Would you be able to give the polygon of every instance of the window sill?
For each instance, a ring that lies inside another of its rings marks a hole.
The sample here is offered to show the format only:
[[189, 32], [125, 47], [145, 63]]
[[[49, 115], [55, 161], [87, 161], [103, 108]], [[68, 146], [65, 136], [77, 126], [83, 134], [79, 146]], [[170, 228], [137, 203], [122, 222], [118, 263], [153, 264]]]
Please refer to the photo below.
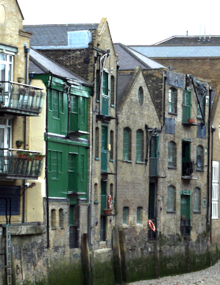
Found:
[[177, 113], [169, 112], [168, 113], [168, 114], [177, 116], [178, 114]]
[[176, 214], [176, 211], [167, 211], [167, 214]]
[[99, 103], [100, 101], [96, 99], [96, 102]]
[[145, 164], [145, 162], [137, 162], [136, 160], [136, 164]]
[[108, 161], [113, 162], [116, 160], [111, 159]]
[[143, 224], [136, 224], [137, 227], [143, 227]]
[[201, 211], [193, 211], [194, 214], [201, 214]]
[[177, 170], [177, 167], [168, 166], [168, 169], [175, 170]]
[[129, 225], [125, 224], [123, 224], [123, 228], [129, 228]]
[[55, 230], [58, 229], [54, 226], [55, 227], [51, 227], [51, 230]]
[[123, 162], [128, 163], [130, 163], [131, 165], [132, 161], [130, 160], [123, 160]]
[[196, 169], [197, 172], [204, 172], [204, 170], [202, 169]]
[[114, 107], [116, 106], [111, 104], [111, 107], [114, 108], [116, 108]]
[[101, 159], [99, 158], [95, 158], [95, 160], [99, 161]]
[[217, 220], [220, 219], [216, 217], [212, 217], [212, 220]]

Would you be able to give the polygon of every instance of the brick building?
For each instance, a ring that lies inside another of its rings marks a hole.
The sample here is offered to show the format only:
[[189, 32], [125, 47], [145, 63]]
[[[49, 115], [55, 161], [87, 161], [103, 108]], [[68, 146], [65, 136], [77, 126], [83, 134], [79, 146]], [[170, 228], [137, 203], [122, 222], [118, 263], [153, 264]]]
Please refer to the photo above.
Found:
[[[208, 119], [208, 107], [204, 96], [209, 96], [209, 84], [201, 79], [174, 72], [134, 51], [120, 44], [115, 44], [116, 51], [119, 55], [118, 116], [119, 120], [118, 131], [118, 192], [117, 203], [118, 215], [117, 224], [125, 229], [127, 240], [127, 245], [131, 247], [138, 243], [140, 247], [144, 246], [144, 236], [146, 236], [146, 225], [149, 218], [157, 225], [157, 234], [161, 234], [172, 240], [179, 236], [190, 237], [195, 242], [200, 234], [206, 230], [206, 216], [209, 209], [207, 182], [208, 163], [207, 158], [207, 147], [208, 143], [206, 131]], [[150, 230], [147, 238], [152, 239], [157, 237]], [[140, 144], [145, 151], [140, 152]], [[188, 120], [193, 117], [193, 124]], [[197, 105], [200, 100], [200, 107]]]

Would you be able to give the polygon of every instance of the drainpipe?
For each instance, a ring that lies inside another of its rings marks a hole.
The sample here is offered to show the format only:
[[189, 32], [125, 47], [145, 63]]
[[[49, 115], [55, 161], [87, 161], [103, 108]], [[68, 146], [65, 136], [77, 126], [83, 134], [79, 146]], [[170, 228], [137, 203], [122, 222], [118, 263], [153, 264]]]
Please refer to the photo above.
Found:
[[[117, 185], [118, 177], [117, 173], [118, 165], [118, 123], [119, 125], [118, 116], [118, 75], [119, 67], [120, 67], [118, 63], [117, 64], [116, 82], [116, 88], [115, 105], [115, 118], [116, 116], [115, 123], [116, 136], [115, 147], [115, 157], [116, 161], [115, 166], [115, 185], [114, 202], [117, 197]], [[115, 215], [115, 227], [117, 224], [117, 215]], [[116, 207], [117, 205], [118, 204], [113, 205]], [[116, 209], [115, 209], [116, 211], [118, 210]]]
[[[212, 144], [211, 149], [211, 174], [210, 176], [212, 180], [213, 170], [212, 166], [213, 158], [213, 140], [215, 129], [213, 126], [211, 129], [211, 146]], [[210, 189], [211, 187], [210, 196], [211, 196], [210, 199], [211, 203], [209, 204], [211, 205], [210, 210], [210, 243], [212, 243], [212, 183], [211, 181], [211, 185]]]
[[[30, 50], [27, 46], [28, 45], [24, 44], [25, 62], [25, 84], [27, 84], [28, 78], [28, 54]], [[23, 180], [22, 187], [23, 185], [23, 192], [22, 199], [23, 197], [22, 204], [22, 210], [23, 208], [22, 215], [22, 223], [25, 223], [25, 189], [26, 191], [25, 186], [26, 180]], [[23, 123], [23, 130], [24, 128], [23, 135], [24, 145], [24, 149], [26, 149], [26, 126], [27, 128], [26, 116], [24, 116]]]
[[208, 121], [208, 158], [207, 156], [208, 161], [207, 178], [207, 208], [206, 223], [208, 224], [211, 213], [209, 213], [210, 209], [210, 195], [209, 193], [210, 187], [209, 183], [210, 184], [209, 176], [210, 172], [210, 141], [211, 125], [211, 121], [210, 123], [211, 117], [211, 94], [212, 90], [210, 86], [209, 93], [209, 104]]

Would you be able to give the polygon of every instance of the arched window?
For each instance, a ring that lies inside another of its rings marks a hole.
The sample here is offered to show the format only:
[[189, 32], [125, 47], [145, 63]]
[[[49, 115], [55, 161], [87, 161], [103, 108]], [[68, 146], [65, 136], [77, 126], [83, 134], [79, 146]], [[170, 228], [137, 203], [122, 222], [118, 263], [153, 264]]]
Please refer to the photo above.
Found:
[[125, 129], [124, 127], [123, 138], [123, 160], [126, 161], [130, 161], [131, 159], [131, 132], [130, 128], [126, 127]]
[[59, 209], [59, 226], [61, 229], [64, 228], [64, 214], [63, 209]]
[[51, 211], [51, 229], [56, 229], [56, 211], [57, 210], [53, 209]]
[[172, 167], [170, 168], [176, 167], [176, 143], [172, 141], [168, 143], [168, 167]]
[[136, 135], [136, 162], [143, 162], [144, 158], [144, 134], [142, 130], [137, 130]]
[[110, 143], [111, 147], [110, 154], [110, 160], [114, 160], [114, 133], [111, 129], [110, 134]]
[[123, 207], [123, 225], [127, 225], [129, 222], [129, 208], [127, 207]]
[[175, 187], [171, 185], [168, 187], [167, 200], [167, 212], [174, 212], [175, 210]]
[[169, 108], [168, 112], [173, 113], [177, 113], [177, 89], [173, 88], [170, 88], [169, 91]]
[[142, 220], [143, 208], [142, 207], [138, 207], [137, 210], [137, 224], [142, 224]]
[[114, 93], [115, 87], [115, 80], [113, 74], [111, 77], [111, 105], [114, 106], [114, 95], [115, 91]]
[[141, 87], [139, 87], [138, 94], [138, 99], [141, 106], [143, 103], [143, 88]]
[[99, 129], [100, 128], [96, 127], [95, 132], [95, 158], [99, 158], [99, 143], [100, 145], [99, 136]]
[[194, 200], [193, 211], [196, 212], [200, 212], [200, 203], [201, 205], [200, 200], [201, 200], [200, 195], [201, 197], [200, 192], [200, 188], [195, 188], [194, 191]]
[[199, 170], [203, 170], [204, 164], [204, 151], [202, 146], [197, 146], [197, 162], [196, 169]]

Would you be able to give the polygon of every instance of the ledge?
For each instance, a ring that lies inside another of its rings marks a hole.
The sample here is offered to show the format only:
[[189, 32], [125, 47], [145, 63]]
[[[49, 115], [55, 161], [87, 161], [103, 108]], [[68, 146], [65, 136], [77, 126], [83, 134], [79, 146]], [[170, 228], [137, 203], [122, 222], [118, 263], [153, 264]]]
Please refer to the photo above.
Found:
[[[11, 224], [11, 235], [17, 236], [30, 235], [34, 235], [43, 234], [45, 230], [45, 226], [44, 225], [34, 224]], [[6, 228], [6, 225], [1, 225], [5, 228]]]

